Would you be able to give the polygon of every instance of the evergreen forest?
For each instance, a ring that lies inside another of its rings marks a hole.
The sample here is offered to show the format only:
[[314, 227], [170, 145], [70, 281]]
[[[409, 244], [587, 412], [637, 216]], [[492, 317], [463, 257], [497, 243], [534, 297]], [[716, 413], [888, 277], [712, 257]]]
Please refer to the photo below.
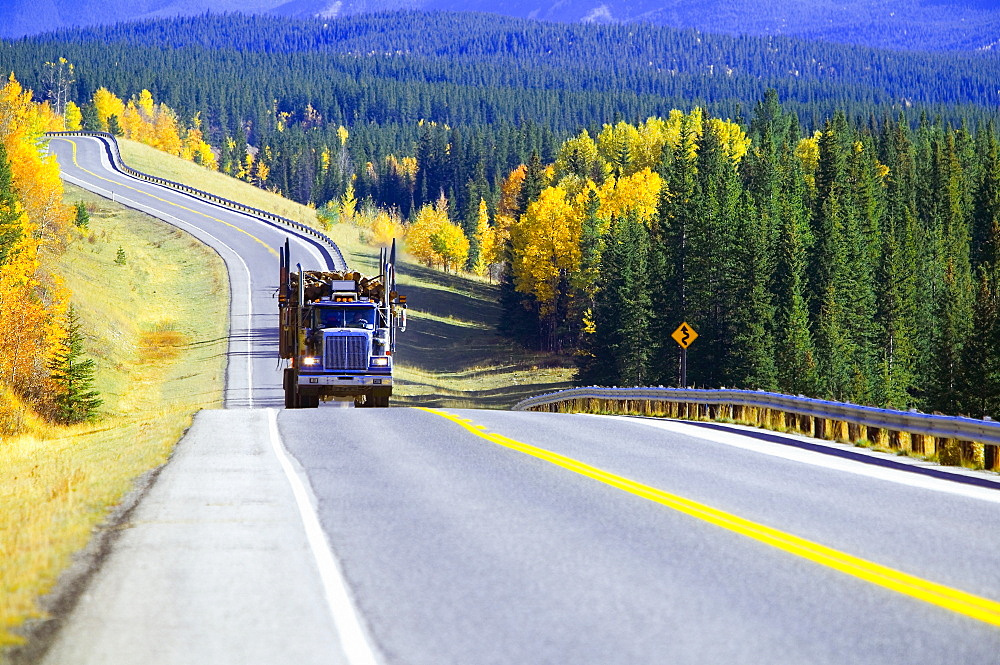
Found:
[[[894, 52], [774, 37], [734, 37], [644, 25], [566, 25], [474, 14], [401, 12], [350, 17], [327, 22], [233, 15], [174, 19], [68, 31], [0, 44], [0, 63], [42, 96], [71, 105], [84, 129], [112, 130], [174, 116], [166, 125], [188, 126], [189, 153], [223, 171], [345, 218], [359, 210], [386, 211], [389, 235], [406, 225], [426, 262], [492, 274], [502, 281], [503, 332], [527, 345], [575, 357], [581, 383], [677, 385], [679, 352], [669, 333], [685, 320], [701, 335], [688, 355], [688, 384], [773, 390], [896, 408], [910, 407], [979, 416], [1000, 414], [1000, 347], [997, 257], [1000, 252], [1000, 142], [995, 126], [1000, 65], [995, 54]], [[73, 75], [54, 86], [51, 64], [74, 63]], [[109, 98], [134, 115], [134, 122], [107, 112]]]
[[[397, 12], [347, 17], [329, 21], [234, 15], [209, 15], [64, 31], [0, 44], [0, 67], [40, 94], [48, 91], [46, 63], [65, 58], [77, 68], [67, 98], [83, 106], [101, 86], [125, 100], [147, 90], [186, 120], [198, 113], [208, 141], [218, 149], [221, 170], [238, 175], [248, 144], [268, 168], [268, 178], [257, 184], [319, 207], [341, 196], [353, 176], [357, 198], [400, 209], [404, 217], [445, 193], [455, 210], [474, 211], [481, 193], [495, 207], [500, 179], [536, 152], [548, 162], [561, 142], [586, 127], [595, 135], [606, 122], [633, 121], [699, 105], [713, 116], [746, 122], [753, 105], [773, 88], [786, 109], [796, 113], [805, 132], [817, 129], [838, 110], [859, 121], [902, 113], [912, 125], [923, 115], [977, 128], [996, 115], [1000, 61], [993, 53], [907, 53], [775, 37], [733, 37], [641, 24], [559, 24], [482, 14]], [[416, 183], [407, 183], [393, 164], [406, 156], [417, 157]], [[341, 146], [339, 127], [350, 130], [350, 141]]]

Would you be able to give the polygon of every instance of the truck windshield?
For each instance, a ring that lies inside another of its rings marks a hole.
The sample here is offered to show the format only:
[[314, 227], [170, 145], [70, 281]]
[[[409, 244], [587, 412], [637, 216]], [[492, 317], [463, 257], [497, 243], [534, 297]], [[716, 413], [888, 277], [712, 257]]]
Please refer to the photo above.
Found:
[[316, 328], [349, 328], [374, 329], [374, 309], [366, 307], [325, 307], [316, 309]]

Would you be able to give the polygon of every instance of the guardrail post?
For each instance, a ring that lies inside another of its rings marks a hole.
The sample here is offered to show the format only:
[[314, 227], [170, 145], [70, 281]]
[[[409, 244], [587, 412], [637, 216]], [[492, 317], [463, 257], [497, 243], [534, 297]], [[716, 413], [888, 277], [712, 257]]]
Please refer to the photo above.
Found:
[[961, 466], [961, 446], [957, 440], [949, 438], [939, 437], [936, 442], [939, 461], [943, 465]]
[[[851, 422], [847, 422], [847, 441], [850, 443], [854, 443], [859, 441], [863, 438], [867, 439], [867, 436], [862, 436], [861, 427], [855, 423]], [[868, 435], [866, 431], [864, 435]]]
[[904, 431], [897, 432], [898, 438], [898, 445], [900, 450], [904, 451], [908, 454], [913, 452], [913, 436], [911, 433]]
[[984, 444], [984, 468], [989, 470], [1000, 471], [1000, 447], [994, 444]]
[[804, 427], [799, 428], [802, 432], [802, 433], [808, 436], [815, 436], [815, 430], [816, 418], [806, 414], [803, 418], [805, 423]]
[[962, 461], [971, 465], [976, 468], [985, 468], [985, 452], [983, 444], [973, 441], [968, 441], [964, 440], [959, 442]]

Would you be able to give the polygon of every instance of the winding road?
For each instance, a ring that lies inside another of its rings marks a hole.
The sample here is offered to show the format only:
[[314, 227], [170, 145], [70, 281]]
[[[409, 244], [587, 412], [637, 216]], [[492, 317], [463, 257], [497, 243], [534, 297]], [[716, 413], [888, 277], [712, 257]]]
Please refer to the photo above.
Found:
[[[232, 335], [225, 410], [203, 412], [139, 505], [52, 643], [43, 662], [56, 664], [331, 663], [402, 665], [745, 663], [975, 663], [1000, 664], [1000, 476], [957, 470], [947, 479], [928, 476], [926, 463], [826, 443], [803, 447], [801, 437], [651, 419], [471, 410], [329, 408], [284, 412], [276, 354], [276, 248], [290, 232], [115, 172], [97, 138], [52, 139], [65, 179], [171, 222], [217, 249], [229, 268], [232, 285]], [[293, 240], [304, 267], [327, 267], [331, 257], [311, 241]]]

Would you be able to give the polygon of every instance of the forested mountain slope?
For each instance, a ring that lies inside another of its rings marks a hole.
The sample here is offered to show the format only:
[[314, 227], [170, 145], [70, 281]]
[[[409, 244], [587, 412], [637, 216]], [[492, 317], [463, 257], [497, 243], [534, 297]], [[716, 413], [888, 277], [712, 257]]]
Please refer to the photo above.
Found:
[[994, 4], [983, 0], [771, 0], [762, 3], [754, 0], [512, 0], [502, 3], [491, 0], [248, 0], [239, 3], [234, 0], [111, 0], [99, 2], [92, 0], [10, 0], [0, 5], [0, 37], [16, 37], [76, 26], [107, 25], [123, 21], [238, 11], [304, 18], [319, 17], [332, 20], [355, 14], [406, 9], [487, 12], [519, 17], [568, 22], [620, 23], [641, 21], [666, 26], [729, 34], [792, 36], [879, 47], [924, 50], [972, 50], [992, 47], [1000, 34], [1000, 12]]
[[[386, 205], [396, 205], [405, 213], [443, 192], [462, 215], [483, 196], [495, 201], [499, 181], [534, 152], [549, 162], [561, 141], [587, 127], [595, 135], [604, 123], [637, 120], [699, 105], [715, 116], [743, 122], [768, 89], [774, 89], [786, 110], [796, 113], [804, 131], [815, 131], [838, 109], [860, 124], [902, 116], [915, 125], [922, 117], [981, 127], [996, 116], [1000, 60], [990, 53], [901, 53], [776, 37], [734, 37], [644, 25], [559, 24], [481, 14], [401, 12], [350, 17], [335, 21], [233, 15], [180, 18], [62, 32], [0, 44], [0, 70], [13, 71], [42, 97], [47, 89], [45, 63], [64, 57], [77, 65], [68, 98], [83, 105], [103, 86], [125, 100], [146, 89], [186, 120], [198, 113], [206, 138], [221, 151], [219, 165], [234, 175], [246, 170], [245, 145], [262, 147], [267, 176], [248, 175], [300, 202], [323, 204], [342, 195], [353, 173], [359, 201], [370, 194]], [[372, 194], [396, 179], [391, 158], [416, 157], [421, 168], [394, 186], [395, 195]], [[344, 145], [338, 132], [343, 125], [351, 138]]]

